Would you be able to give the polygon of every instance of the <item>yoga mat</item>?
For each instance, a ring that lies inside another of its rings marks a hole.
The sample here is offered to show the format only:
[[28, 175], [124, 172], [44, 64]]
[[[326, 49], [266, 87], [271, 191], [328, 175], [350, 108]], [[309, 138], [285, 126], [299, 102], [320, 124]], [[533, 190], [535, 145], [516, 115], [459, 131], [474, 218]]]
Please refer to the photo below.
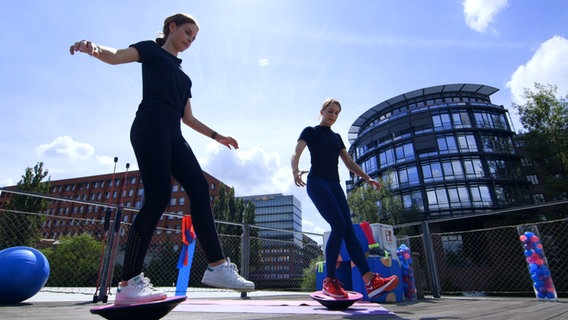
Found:
[[[340, 314], [351, 315], [394, 315], [395, 313], [386, 309], [380, 304], [365, 302], [356, 303], [346, 310], [337, 311], [329, 310], [317, 302], [312, 300], [234, 300], [212, 299], [188, 299], [173, 310], [175, 312], [192, 312], [215, 313], [251, 313], [274, 314], [331, 314], [336, 315]], [[211, 306], [221, 306], [223, 307], [217, 308]]]

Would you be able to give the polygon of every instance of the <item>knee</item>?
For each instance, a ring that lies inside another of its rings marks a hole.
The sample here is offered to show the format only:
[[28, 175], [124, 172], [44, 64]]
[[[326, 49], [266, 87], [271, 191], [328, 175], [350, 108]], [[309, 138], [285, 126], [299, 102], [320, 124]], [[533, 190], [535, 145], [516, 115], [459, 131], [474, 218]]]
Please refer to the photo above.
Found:
[[335, 221], [331, 224], [331, 232], [342, 236], [346, 233], [347, 229], [347, 226], [345, 222], [340, 220], [336, 221]]
[[154, 193], [145, 194], [144, 205], [144, 206], [153, 211], [158, 211], [162, 212], [165, 210], [169, 203], [170, 199], [170, 193], [168, 192], [152, 192]]
[[[194, 180], [189, 183], [183, 183], [182, 185], [185, 191], [193, 202], [194, 201], [207, 200], [207, 203], [209, 203], [209, 183], [204, 176]], [[207, 199], [201, 199], [205, 197]]]

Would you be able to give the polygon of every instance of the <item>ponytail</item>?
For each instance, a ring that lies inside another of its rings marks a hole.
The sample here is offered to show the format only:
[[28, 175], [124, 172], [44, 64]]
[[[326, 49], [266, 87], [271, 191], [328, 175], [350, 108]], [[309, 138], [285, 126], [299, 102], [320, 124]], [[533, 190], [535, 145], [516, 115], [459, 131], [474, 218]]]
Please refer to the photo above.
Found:
[[169, 17], [165, 19], [162, 32], [155, 40], [158, 45], [163, 46], [168, 38], [170, 32], [169, 27], [172, 22], [179, 26], [188, 23], [196, 25], [199, 30], [199, 26], [195, 18], [189, 15], [181, 13], [179, 13]]

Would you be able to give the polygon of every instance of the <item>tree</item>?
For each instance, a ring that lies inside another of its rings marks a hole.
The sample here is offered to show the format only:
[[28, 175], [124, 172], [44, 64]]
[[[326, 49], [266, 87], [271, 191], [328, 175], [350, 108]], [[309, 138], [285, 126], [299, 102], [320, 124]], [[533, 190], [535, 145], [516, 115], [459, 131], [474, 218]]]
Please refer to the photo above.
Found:
[[[258, 237], [259, 232], [258, 228], [249, 228], [249, 244], [250, 248], [249, 267], [249, 272], [252, 273], [256, 272], [259, 268], [261, 264], [260, 253], [261, 241]], [[249, 202], [243, 203], [244, 205], [243, 223], [249, 226], [253, 226], [255, 223], [255, 219], [256, 205], [251, 201]]]
[[[245, 203], [243, 199], [235, 197], [235, 193], [234, 188], [227, 189], [221, 182], [219, 187], [219, 191], [218, 195], [214, 200], [212, 209], [215, 215], [215, 219], [223, 221], [241, 224], [253, 224], [255, 219], [255, 207], [254, 203], [250, 202]], [[240, 241], [243, 230], [241, 226], [236, 224], [225, 224], [221, 223], [218, 227], [218, 233], [222, 235], [221, 240], [225, 252], [231, 252], [232, 261], [239, 265], [241, 252], [241, 245]], [[255, 237], [257, 230], [251, 230], [251, 238]], [[253, 255], [251, 252], [251, 260], [254, 260]]]
[[544, 187], [544, 192], [547, 199], [554, 200], [567, 198], [568, 182], [568, 96], [557, 98], [557, 86], [535, 83], [534, 91], [525, 87], [523, 96], [525, 104], [512, 104], [517, 109], [520, 116], [520, 120], [526, 131], [520, 138], [524, 145], [524, 152], [527, 158], [533, 162], [541, 183]]
[[50, 276], [47, 285], [50, 286], [75, 287], [87, 287], [92, 286], [96, 283], [100, 259], [100, 253], [102, 249], [102, 244], [86, 233], [78, 236], [62, 236], [55, 247], [42, 250], [50, 264]]
[[[235, 198], [234, 192], [234, 188], [227, 189], [221, 182], [219, 188], [219, 192], [213, 203], [213, 210], [216, 220], [219, 220], [228, 222], [243, 223], [244, 219], [244, 200]], [[220, 224], [217, 231], [221, 234], [234, 235], [241, 235], [242, 231], [241, 227], [237, 225], [227, 224]]]
[[353, 221], [357, 223], [364, 221], [371, 223], [376, 223], [380, 221], [378, 204], [381, 198], [381, 194], [372, 188], [365, 184], [364, 184], [353, 189], [348, 195], [348, 200], [349, 206], [353, 213]]
[[153, 255], [149, 262], [145, 268], [147, 273], [152, 275], [152, 283], [156, 286], [170, 286], [177, 282], [178, 272], [177, 264], [180, 254], [180, 250], [176, 250], [175, 247], [176, 243], [172, 240], [170, 236], [168, 235], [164, 243], [160, 245], [160, 248], [157, 254]]
[[393, 194], [390, 183], [382, 182], [383, 186], [379, 191], [375, 190], [368, 185], [364, 184], [353, 189], [348, 195], [348, 202], [353, 214], [353, 221], [357, 223], [364, 221], [371, 223], [382, 223], [392, 225], [400, 223], [402, 218], [407, 212], [402, 202], [401, 198]]
[[321, 255], [311, 260], [308, 267], [302, 271], [303, 276], [302, 274], [301, 290], [305, 292], [311, 292], [315, 291], [317, 286], [316, 279], [316, 269], [319, 262], [323, 260], [323, 255]]
[[[27, 246], [36, 246], [41, 237], [41, 233], [40, 229], [44, 218], [39, 214], [48, 207], [48, 200], [43, 198], [20, 195], [14, 195], [0, 216], [0, 247]], [[50, 179], [43, 181], [48, 175], [48, 171], [43, 169], [43, 163], [39, 162], [32, 168], [26, 168], [25, 173], [17, 186], [17, 190], [42, 194], [48, 194], [50, 186]]]

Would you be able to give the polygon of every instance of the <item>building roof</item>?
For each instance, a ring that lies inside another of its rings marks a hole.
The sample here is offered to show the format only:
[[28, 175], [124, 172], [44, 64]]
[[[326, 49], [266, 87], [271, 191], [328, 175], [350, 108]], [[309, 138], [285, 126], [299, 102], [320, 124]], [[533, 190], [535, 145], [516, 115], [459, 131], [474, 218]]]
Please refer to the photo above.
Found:
[[447, 93], [454, 93], [463, 95], [465, 93], [479, 94], [489, 96], [500, 89], [485, 85], [465, 83], [459, 83], [457, 84], [448, 84], [429, 87], [408, 92], [394, 97], [380, 103], [369, 109], [356, 119], [350, 128], [348, 134], [349, 141], [352, 141], [356, 139], [359, 133], [360, 128], [382, 110], [391, 108], [393, 106], [418, 97]]

